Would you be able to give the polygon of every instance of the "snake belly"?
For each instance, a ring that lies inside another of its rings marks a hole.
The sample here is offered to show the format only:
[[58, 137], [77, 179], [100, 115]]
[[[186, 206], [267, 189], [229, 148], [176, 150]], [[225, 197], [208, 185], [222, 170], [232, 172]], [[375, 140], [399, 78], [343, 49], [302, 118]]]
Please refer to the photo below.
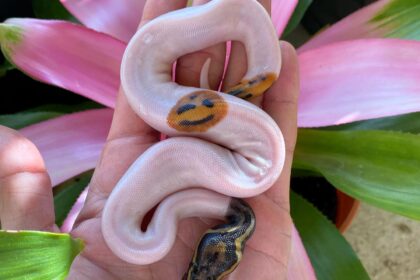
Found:
[[[163, 15], [149, 22], [138, 31], [129, 43], [124, 55], [121, 68], [121, 85], [131, 107], [148, 125], [171, 137], [150, 147], [133, 163], [117, 184], [107, 200], [102, 217], [102, 231], [105, 241], [114, 254], [129, 263], [145, 265], [159, 261], [169, 253], [176, 239], [178, 220], [190, 217], [202, 217], [226, 220], [227, 224], [219, 226], [205, 233], [196, 250], [184, 279], [221, 279], [236, 268], [241, 258], [245, 245], [255, 228], [255, 218], [251, 208], [243, 201], [230, 197], [243, 198], [259, 195], [271, 187], [280, 175], [285, 160], [285, 148], [282, 133], [274, 121], [262, 110], [246, 100], [264, 93], [278, 77], [281, 66], [281, 56], [277, 36], [268, 14], [256, 0], [212, 0], [207, 4], [191, 7]], [[186, 87], [173, 82], [171, 73], [173, 62], [183, 55], [201, 50], [212, 45], [230, 40], [242, 42], [245, 47], [247, 56], [247, 72], [240, 83], [225, 93], [202, 88]], [[159, 204], [146, 231], [142, 231], [139, 225], [148, 211]]]

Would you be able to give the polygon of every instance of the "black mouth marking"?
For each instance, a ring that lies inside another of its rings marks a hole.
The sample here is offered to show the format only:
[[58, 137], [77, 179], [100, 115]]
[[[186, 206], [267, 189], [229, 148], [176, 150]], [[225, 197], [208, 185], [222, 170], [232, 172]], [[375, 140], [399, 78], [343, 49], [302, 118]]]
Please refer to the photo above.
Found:
[[243, 90], [241, 89], [236, 89], [238, 90], [234, 90], [227, 93], [234, 96], [240, 95], [239, 94], [243, 93]]
[[208, 122], [215, 118], [213, 114], [211, 115], [210, 115], [205, 118], [198, 120], [194, 121], [184, 120], [180, 122], [179, 121], [179, 125], [184, 126], [194, 126], [203, 124]]
[[254, 95], [252, 94], [248, 94], [244, 97], [242, 98], [247, 99], [248, 99], [252, 97]]
[[185, 112], [196, 108], [196, 105], [192, 104], [186, 104], [182, 106], [177, 109], [177, 114], [179, 115]]

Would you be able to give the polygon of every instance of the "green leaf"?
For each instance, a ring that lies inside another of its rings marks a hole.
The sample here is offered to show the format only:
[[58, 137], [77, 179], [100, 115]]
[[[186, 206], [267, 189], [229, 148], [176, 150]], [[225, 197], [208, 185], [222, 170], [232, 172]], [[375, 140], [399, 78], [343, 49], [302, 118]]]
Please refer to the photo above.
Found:
[[50, 119], [62, 115], [62, 113], [52, 112], [34, 112], [32, 113], [21, 113], [4, 115], [0, 115], [0, 124], [14, 129], [19, 129], [30, 125], [36, 123]]
[[292, 168], [292, 172], [291, 176], [294, 177], [322, 177], [322, 174], [319, 173], [311, 170], [307, 170], [294, 168], [293, 170]]
[[0, 77], [4, 76], [7, 72], [8, 71], [13, 70], [11, 69], [15, 69], [14, 65], [13, 65], [7, 60], [6, 59], [2, 65], [0, 65]]
[[408, 132], [417, 134], [420, 133], [420, 112], [413, 113], [407, 114], [388, 117], [373, 119], [355, 122], [342, 125], [333, 126], [321, 128], [327, 130], [390, 130], [395, 131]]
[[59, 0], [32, 0], [32, 4], [34, 12], [37, 18], [46, 19], [56, 19], [67, 20], [75, 22], [77, 22], [77, 21], [66, 9], [61, 3]]
[[373, 17], [370, 22], [376, 25], [378, 29], [382, 29], [387, 31], [385, 37], [420, 40], [420, 1], [416, 0], [391, 0], [389, 4], [388, 4]]
[[362, 264], [353, 250], [344, 238], [338, 231], [335, 226], [320, 213], [317, 209], [304, 199], [292, 192], [291, 195], [291, 215], [310, 259], [318, 279], [321, 280], [352, 280], [357, 279], [359, 280], [370, 279]]
[[87, 101], [77, 104], [70, 105], [62, 104], [46, 104], [33, 108], [24, 111], [22, 111], [26, 113], [29, 112], [34, 112], [45, 111], [52, 112], [69, 113], [78, 112], [86, 110], [102, 108], [106, 108], [104, 106], [93, 101]]
[[64, 220], [67, 216], [75, 202], [82, 192], [88, 185], [92, 177], [93, 171], [88, 171], [81, 174], [74, 178], [70, 179], [65, 182], [54, 188], [54, 205], [55, 211], [56, 221], [55, 221], [58, 226], [61, 226]]
[[73, 239], [67, 234], [61, 234], [44, 232], [28, 231], [0, 231], [0, 279], [17, 280], [40, 279], [49, 279], [56, 280], [65, 278], [75, 257], [83, 250], [84, 244], [80, 239]]
[[14, 114], [10, 114], [0, 115], [0, 124], [14, 129], [20, 129], [27, 126], [43, 121], [57, 117], [63, 115], [67, 113], [71, 113], [91, 109], [99, 108], [102, 106], [94, 102], [85, 102], [80, 104], [75, 105], [71, 105], [53, 104], [44, 105]]
[[295, 29], [302, 19], [306, 11], [312, 3], [313, 0], [299, 0], [298, 4], [295, 9], [293, 14], [288, 23], [282, 36], [284, 37], [285, 36]]
[[22, 28], [12, 24], [4, 23], [0, 23], [0, 46], [4, 56], [9, 62], [9, 63], [13, 64], [12, 56], [14, 47], [21, 41], [23, 37], [23, 33]]
[[384, 131], [329, 131], [300, 129], [294, 159], [294, 168], [309, 170], [321, 173], [327, 180], [337, 188], [353, 197], [389, 211], [415, 219], [420, 219], [420, 136], [407, 133]]

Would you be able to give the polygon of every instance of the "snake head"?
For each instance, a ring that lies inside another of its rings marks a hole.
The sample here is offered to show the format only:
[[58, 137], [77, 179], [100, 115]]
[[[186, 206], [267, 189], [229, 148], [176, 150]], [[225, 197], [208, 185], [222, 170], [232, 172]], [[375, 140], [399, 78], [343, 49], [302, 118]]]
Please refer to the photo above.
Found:
[[226, 216], [228, 223], [220, 225], [206, 232], [203, 236], [198, 246], [188, 271], [184, 278], [188, 280], [217, 280], [222, 278], [233, 271], [238, 265], [242, 257], [246, 242], [251, 236], [255, 229], [255, 216], [250, 206], [242, 200], [236, 199], [232, 199], [229, 209]]

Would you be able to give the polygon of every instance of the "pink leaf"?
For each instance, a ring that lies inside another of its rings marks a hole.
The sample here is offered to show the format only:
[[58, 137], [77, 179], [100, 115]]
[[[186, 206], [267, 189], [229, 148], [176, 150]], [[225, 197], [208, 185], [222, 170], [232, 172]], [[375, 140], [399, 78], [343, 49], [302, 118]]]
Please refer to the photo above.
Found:
[[413, 112], [420, 110], [420, 42], [394, 39], [367, 39], [363, 40], [341, 42], [305, 52], [299, 56], [301, 79], [301, 93], [299, 101], [299, 111], [298, 126], [303, 127], [313, 127], [339, 124], [361, 120], [395, 115]]
[[370, 5], [351, 14], [342, 20], [323, 31], [314, 37], [302, 46], [299, 49], [299, 53], [328, 44], [340, 41], [367, 38], [380, 38], [385, 34], [385, 30], [378, 28], [372, 23], [370, 21], [384, 6], [390, 2], [390, 0], [380, 0]]
[[62, 233], [63, 232], [67, 233], [71, 231], [76, 220], [84, 205], [88, 192], [88, 186], [80, 195], [71, 209], [65, 220], [64, 220], [62, 225], [60, 229]]
[[0, 26], [0, 30], [9, 30], [9, 36], [1, 40], [2, 47], [7, 50], [8, 56], [18, 68], [35, 79], [67, 89], [108, 106], [114, 106], [115, 101], [119, 86], [119, 70], [122, 57], [125, 47], [124, 43], [111, 37], [72, 23], [61, 21], [26, 19], [10, 19]]
[[298, 232], [294, 226], [292, 230], [291, 243], [291, 252], [288, 265], [288, 275], [287, 280], [317, 280], [312, 266], [308, 256], [303, 245]]
[[43, 122], [24, 128], [20, 132], [34, 143], [40, 151], [42, 155], [54, 186], [83, 172], [95, 167], [100, 155], [108, 133], [111, 122], [113, 111], [110, 109], [99, 109], [86, 111], [67, 115]]
[[298, 3], [298, 0], [272, 0], [271, 3], [271, 17], [279, 36], [282, 34]]
[[85, 25], [95, 30], [109, 34], [123, 41], [128, 42], [135, 33], [140, 21], [146, 0], [65, 0], [61, 0], [61, 3], [81, 22]]

